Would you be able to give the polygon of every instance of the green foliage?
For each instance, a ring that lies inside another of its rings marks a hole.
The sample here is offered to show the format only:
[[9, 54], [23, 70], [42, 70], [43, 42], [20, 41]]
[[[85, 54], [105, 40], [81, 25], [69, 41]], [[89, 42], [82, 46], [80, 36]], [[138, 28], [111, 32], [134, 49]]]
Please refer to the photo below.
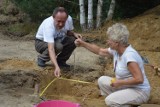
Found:
[[27, 13], [29, 14], [32, 20], [32, 21], [36, 21], [44, 19], [45, 17], [50, 15], [51, 14], [53, 9], [50, 8], [53, 8], [52, 5], [49, 4], [53, 4], [51, 0], [14, 0], [14, 3]]
[[116, 7], [114, 17], [114, 19], [129, 18], [136, 16], [143, 13], [144, 12], [149, 9], [159, 4], [160, 4], [160, 0], [137, 0], [139, 1], [133, 0], [116, 0]]
[[[24, 11], [29, 14], [33, 22], [40, 22], [47, 17], [51, 15], [54, 8], [60, 6], [62, 6], [66, 8], [68, 12], [73, 18], [75, 20], [79, 22], [79, 0], [10, 0], [13, 2]], [[142, 13], [148, 9], [153, 7], [154, 6], [159, 4], [160, 2], [160, 0], [137, 0], [116, 0], [116, 6], [115, 13], [113, 18], [115, 19], [128, 18], [136, 16]], [[102, 21], [104, 21], [106, 19], [110, 4], [111, 0], [105, 0], [103, 1], [102, 16]], [[94, 21], [96, 20], [97, 6], [98, 0], [93, 0], [93, 15]], [[84, 0], [85, 2], [85, 6], [86, 18], [87, 20], [87, 16], [88, 12], [87, 13], [88, 7], [88, 0]]]
[[53, 10], [55, 7], [62, 6], [66, 8], [70, 14], [72, 14], [75, 18], [77, 15], [78, 12], [79, 14], [79, 9], [77, 12], [77, 8], [80, 7], [76, 4], [73, 4], [79, 1], [75, 0], [72, 0], [72, 2], [66, 2], [66, 0], [12, 0], [14, 3], [24, 11], [29, 14], [32, 20], [32, 21], [37, 22], [41, 21], [47, 17], [51, 15], [52, 15]]
[[6, 11], [8, 4], [8, 0], [5, 0], [7, 1], [3, 1], [5, 2], [4, 5], [4, 12], [6, 15], [7, 11], [6, 13], [7, 9]]
[[109, 9], [111, 1], [112, 0], [104, 0], [103, 6], [102, 9], [102, 21], [104, 19], [105, 20], [107, 16]]
[[24, 36], [28, 34], [33, 31], [35, 31], [36, 28], [37, 30], [37, 25], [33, 23], [15, 23], [17, 24], [13, 24], [8, 27], [6, 32], [7, 32], [12, 35], [20, 37]]

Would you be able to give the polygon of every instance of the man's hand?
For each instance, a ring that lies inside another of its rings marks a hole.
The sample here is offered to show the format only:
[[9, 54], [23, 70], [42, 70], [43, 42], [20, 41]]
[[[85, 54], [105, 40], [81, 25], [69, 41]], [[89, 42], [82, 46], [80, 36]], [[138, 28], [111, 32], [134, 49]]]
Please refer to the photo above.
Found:
[[67, 33], [68, 36], [73, 36], [78, 39], [78, 38], [82, 39], [82, 35], [78, 33], [76, 33], [70, 30], [68, 30]]
[[74, 33], [74, 35], [78, 40], [78, 38], [82, 39], [82, 35], [77, 33]]
[[60, 68], [58, 67], [56, 67], [54, 71], [54, 75], [57, 77], [60, 77], [61, 73], [60, 72]]

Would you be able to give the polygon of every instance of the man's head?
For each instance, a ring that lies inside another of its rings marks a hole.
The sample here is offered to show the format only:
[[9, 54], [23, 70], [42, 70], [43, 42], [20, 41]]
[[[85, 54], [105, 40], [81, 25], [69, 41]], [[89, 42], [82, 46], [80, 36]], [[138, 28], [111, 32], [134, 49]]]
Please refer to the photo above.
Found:
[[62, 29], [65, 25], [65, 23], [68, 17], [68, 13], [65, 9], [65, 8], [62, 7], [58, 7], [54, 9], [53, 13], [54, 23], [57, 29]]

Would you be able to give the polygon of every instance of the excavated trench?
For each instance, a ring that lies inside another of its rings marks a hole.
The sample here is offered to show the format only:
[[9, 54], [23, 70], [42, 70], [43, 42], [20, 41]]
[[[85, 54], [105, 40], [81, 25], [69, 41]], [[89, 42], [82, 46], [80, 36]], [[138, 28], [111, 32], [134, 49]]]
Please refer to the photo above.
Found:
[[33, 89], [34, 91], [35, 84], [39, 83], [40, 82], [38, 78], [39, 77], [37, 73], [33, 71], [34, 72], [19, 70], [1, 70], [0, 75], [0, 88], [1, 90], [6, 89], [14, 89], [18, 90], [23, 88], [24, 89], [32, 90], [34, 93]]
[[[0, 90], [3, 90], [0, 92], [0, 96], [7, 96], [16, 99], [20, 99], [18, 98], [24, 99], [18, 103], [23, 103], [24, 100], [28, 100], [28, 104], [29, 102], [31, 107], [34, 104], [40, 103], [42, 100], [64, 100], [73, 102], [78, 103], [84, 107], [88, 107], [90, 106], [94, 107], [95, 105], [99, 107], [106, 107], [105, 103], [104, 102], [104, 98], [100, 97], [99, 94], [99, 89], [98, 89], [96, 81], [100, 75], [100, 72], [93, 68], [83, 68], [79, 66], [76, 66], [76, 68], [73, 68], [68, 71], [64, 70], [62, 70], [62, 76], [59, 78], [55, 78], [53, 75], [53, 68], [51, 67], [47, 67], [43, 69], [38, 69], [31, 63], [35, 63], [33, 62], [28, 62], [21, 60], [14, 59], [11, 59], [7, 60], [1, 60], [0, 63]], [[18, 107], [15, 103], [15, 106], [12, 107]], [[24, 98], [22, 97], [25, 96]]]

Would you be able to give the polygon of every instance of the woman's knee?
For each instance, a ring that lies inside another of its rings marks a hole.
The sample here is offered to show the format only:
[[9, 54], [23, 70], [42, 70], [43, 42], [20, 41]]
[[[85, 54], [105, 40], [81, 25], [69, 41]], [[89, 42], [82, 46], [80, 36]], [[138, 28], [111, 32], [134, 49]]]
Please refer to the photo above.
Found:
[[110, 97], [106, 97], [105, 100], [106, 105], [110, 107], [119, 107], [120, 105], [117, 101], [117, 100]]
[[104, 85], [111, 85], [109, 84], [110, 78], [110, 77], [105, 76], [101, 76], [98, 80], [98, 84], [99, 86]]
[[[120, 98], [119, 95], [114, 93], [113, 95], [113, 93], [109, 95], [105, 98], [105, 102], [107, 106], [112, 107], [131, 107], [131, 104], [129, 102], [131, 101], [126, 101], [128, 100], [124, 98]], [[135, 103], [134, 102], [134, 104], [135, 104]]]
[[112, 107], [113, 106], [115, 102], [114, 101], [110, 101], [112, 100], [110, 99], [107, 97], [106, 96], [105, 101], [106, 105], [110, 107]]

